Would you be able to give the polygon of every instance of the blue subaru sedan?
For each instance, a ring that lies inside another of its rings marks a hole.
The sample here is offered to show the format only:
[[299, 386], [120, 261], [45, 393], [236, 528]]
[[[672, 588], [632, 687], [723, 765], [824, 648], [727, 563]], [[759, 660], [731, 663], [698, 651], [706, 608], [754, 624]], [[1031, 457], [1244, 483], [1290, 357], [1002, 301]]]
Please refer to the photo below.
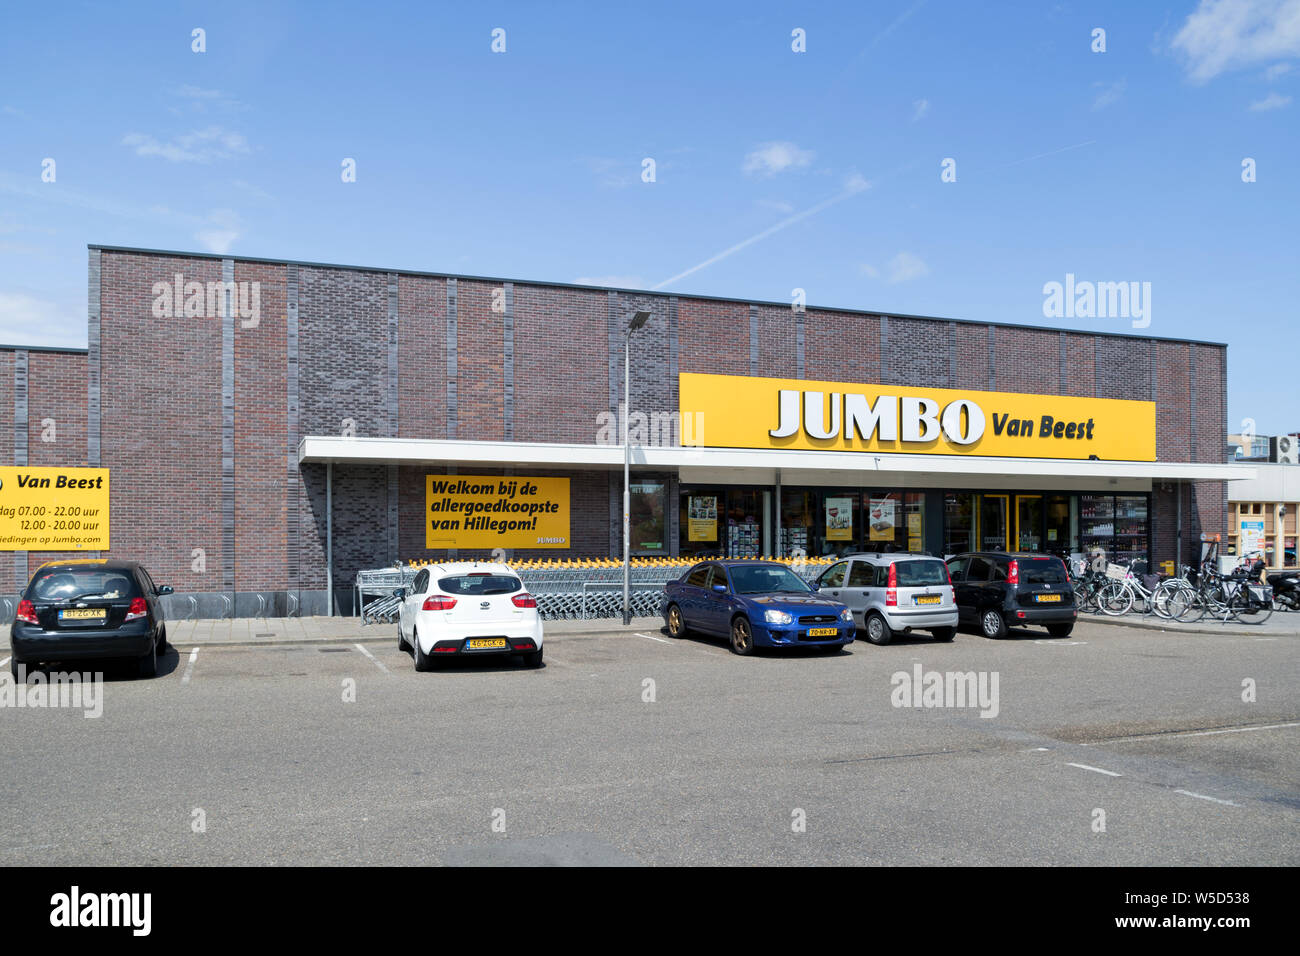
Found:
[[691, 631], [729, 637], [732, 652], [747, 656], [757, 647], [812, 646], [835, 652], [855, 639], [855, 622], [847, 606], [818, 594], [788, 567], [780, 563], [751, 560], [716, 560], [698, 563], [677, 580], [666, 583], [661, 610], [671, 637], [681, 638]]

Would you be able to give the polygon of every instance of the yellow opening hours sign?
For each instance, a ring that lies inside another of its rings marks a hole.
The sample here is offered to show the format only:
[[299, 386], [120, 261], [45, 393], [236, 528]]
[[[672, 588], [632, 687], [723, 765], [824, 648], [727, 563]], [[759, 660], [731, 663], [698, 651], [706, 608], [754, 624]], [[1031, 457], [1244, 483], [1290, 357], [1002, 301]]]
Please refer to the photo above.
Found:
[[109, 468], [0, 466], [0, 551], [102, 551], [110, 548], [110, 489]]

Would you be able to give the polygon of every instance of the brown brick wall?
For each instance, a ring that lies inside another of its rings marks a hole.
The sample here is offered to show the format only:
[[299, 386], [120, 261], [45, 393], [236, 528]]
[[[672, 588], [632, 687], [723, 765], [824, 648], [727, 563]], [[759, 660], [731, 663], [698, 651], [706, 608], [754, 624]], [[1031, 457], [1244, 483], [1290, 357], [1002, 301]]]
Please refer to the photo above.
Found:
[[242, 591], [266, 589], [268, 581], [288, 581], [288, 537], [286, 507], [288, 484], [286, 469], [288, 393], [287, 389], [286, 268], [281, 265], [235, 262], [234, 281], [260, 283], [260, 318], [256, 326], [244, 328], [245, 319], [234, 318], [234, 456], [235, 590]]
[[[805, 375], [808, 379], [872, 383], [881, 381], [880, 320], [878, 316], [812, 309], [805, 314]], [[794, 377], [792, 372], [780, 377]]]
[[493, 290], [502, 288], [501, 284], [491, 284], [460, 279], [457, 284], [457, 438], [490, 441], [504, 440], [504, 358], [504, 313], [491, 311]]
[[[87, 358], [84, 354], [28, 351], [28, 464], [36, 466], [85, 466], [87, 459], [86, 431], [87, 427]], [[28, 552], [28, 573], [44, 562], [69, 557], [84, 557], [86, 552]], [[41, 422], [53, 419], [49, 431]], [[13, 408], [11, 399], [8, 409], [11, 421]]]
[[588, 443], [596, 441], [597, 415], [610, 410], [607, 360], [608, 316], [607, 295], [603, 292], [514, 285], [514, 436], [517, 441]]
[[[220, 590], [222, 577], [221, 394], [221, 319], [153, 318], [151, 286], [181, 271], [187, 280], [220, 281], [219, 259], [106, 251], [102, 252], [102, 462], [113, 470], [113, 556], [137, 557], [179, 590]], [[666, 296], [513, 284], [515, 440], [589, 443], [622, 387], [621, 325], [634, 308], [650, 308], [652, 321], [633, 338], [633, 408], [645, 411], [676, 410], [669, 300]], [[290, 540], [287, 412], [286, 266], [236, 261], [235, 280], [262, 283], [260, 327], [235, 333], [235, 588], [245, 590], [284, 587], [295, 560], [304, 589], [324, 586], [324, 465], [303, 466], [296, 535]], [[358, 436], [388, 434], [388, 273], [302, 265], [299, 274], [299, 435], [340, 434], [344, 418], [354, 419]], [[882, 355], [880, 316], [810, 308], [805, 315], [805, 377], [867, 383], [884, 382], [980, 389], [989, 388], [989, 326], [890, 317], [887, 353]], [[1150, 341], [1065, 333], [1065, 375], [1061, 375], [1061, 335], [1054, 331], [995, 328], [995, 386], [1002, 390], [1149, 399], [1152, 367]], [[335, 578], [344, 587], [355, 569], [400, 558], [434, 557], [423, 549], [424, 474], [446, 470], [433, 465], [398, 469], [398, 554], [389, 554], [389, 480], [384, 466], [339, 466], [335, 478]], [[447, 436], [446, 278], [406, 275], [398, 277], [398, 435], [435, 439]], [[1223, 348], [1161, 341], [1155, 344], [1160, 459], [1222, 461], [1226, 408], [1222, 392]], [[457, 435], [463, 439], [498, 440], [505, 435], [505, 315], [492, 309], [494, 283], [462, 278], [457, 283]], [[28, 444], [32, 463], [84, 464], [86, 441], [86, 356], [31, 352]], [[747, 303], [677, 297], [677, 370], [742, 375], [750, 373], [750, 308]], [[604, 471], [572, 473], [572, 550], [522, 552], [518, 555], [608, 554], [615, 537], [618, 481]], [[795, 378], [797, 317], [785, 306], [763, 304], [758, 307], [758, 374]], [[1185, 542], [1194, 521], [1207, 530], [1221, 530], [1225, 505], [1221, 483], [1184, 489]], [[13, 352], [0, 349], [0, 454], [12, 462]], [[1173, 495], [1156, 492], [1157, 550], [1172, 531]], [[52, 446], [39, 440], [44, 416], [58, 421], [59, 441]], [[200, 578], [190, 571], [191, 549], [205, 548], [208, 572]], [[0, 578], [15, 575], [11, 554], [0, 552]], [[1190, 408], [1193, 353], [1197, 402]], [[494, 474], [492, 469], [461, 467], [463, 473]]]
[[399, 280], [399, 435], [404, 438], [445, 439], [447, 430], [446, 279], [400, 275]]
[[[102, 252], [101, 334], [101, 465], [112, 469], [111, 515], [112, 557], [144, 561], [156, 581], [171, 583], [178, 591], [220, 591], [222, 587], [221, 374], [222, 322], [216, 317], [152, 316], [154, 282], [172, 283], [177, 272], [187, 281], [221, 282], [221, 260]], [[192, 550], [203, 548], [207, 568], [201, 575], [191, 570]]]
[[1038, 394], [1063, 394], [1060, 371], [1060, 334], [1054, 331], [1042, 331], [1014, 328], [995, 328], [995, 381], [998, 390]]

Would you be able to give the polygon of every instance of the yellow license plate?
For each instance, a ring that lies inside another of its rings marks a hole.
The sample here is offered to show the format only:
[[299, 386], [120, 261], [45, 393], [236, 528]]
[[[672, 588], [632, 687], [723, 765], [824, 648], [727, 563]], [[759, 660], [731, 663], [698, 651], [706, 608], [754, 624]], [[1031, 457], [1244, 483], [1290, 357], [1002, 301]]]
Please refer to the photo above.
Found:
[[469, 650], [498, 649], [502, 649], [507, 646], [507, 642], [505, 638], [492, 638], [490, 639], [470, 639], [469, 644]]
[[79, 609], [75, 609], [60, 610], [60, 620], [101, 620], [106, 618], [106, 610], [101, 608], [97, 609], [85, 608]]
[[914, 600], [915, 604], [920, 605], [926, 605], [939, 604], [941, 601], [941, 596], [937, 595], [929, 595], [925, 596], [917, 596]]
[[808, 635], [812, 637], [832, 637], [838, 635], [838, 628], [831, 628], [822, 627], [820, 628], [809, 628]]
[[1058, 594], [1039, 594], [1035, 596], [1035, 600], [1040, 603], [1059, 603], [1062, 599], [1062, 595]]

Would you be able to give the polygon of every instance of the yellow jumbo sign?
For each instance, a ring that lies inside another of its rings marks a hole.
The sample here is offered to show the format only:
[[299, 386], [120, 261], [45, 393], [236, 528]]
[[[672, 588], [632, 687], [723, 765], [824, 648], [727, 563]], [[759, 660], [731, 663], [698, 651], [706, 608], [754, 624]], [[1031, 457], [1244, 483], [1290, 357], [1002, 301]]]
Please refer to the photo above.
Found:
[[47, 551], [108, 550], [110, 546], [110, 491], [109, 468], [0, 466], [0, 551]]
[[682, 373], [679, 377], [680, 413], [702, 415], [703, 444], [713, 447], [823, 450], [1037, 458], [1154, 461], [1156, 453], [1155, 403], [1141, 401], [915, 387], [847, 384], [833, 382]]
[[570, 482], [569, 478], [508, 476], [426, 475], [426, 547], [430, 549], [459, 548], [479, 549], [514, 548], [570, 548]]

